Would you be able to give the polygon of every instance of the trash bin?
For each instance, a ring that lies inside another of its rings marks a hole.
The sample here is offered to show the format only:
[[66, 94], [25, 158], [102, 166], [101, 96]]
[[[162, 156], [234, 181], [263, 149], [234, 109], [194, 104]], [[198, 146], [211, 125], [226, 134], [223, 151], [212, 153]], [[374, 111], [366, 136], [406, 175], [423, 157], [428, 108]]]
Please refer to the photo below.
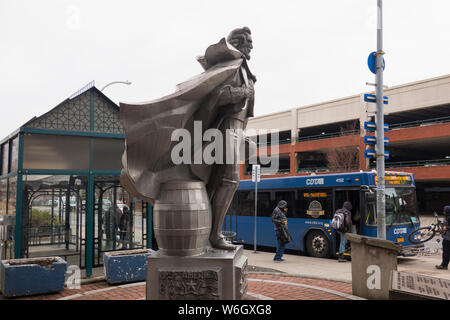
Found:
[[401, 245], [392, 241], [385, 240], [348, 233], [344, 237], [351, 242], [351, 248], [352, 288], [353, 295], [368, 299], [385, 300], [389, 299], [390, 278], [393, 270], [397, 270], [397, 256], [401, 249]]

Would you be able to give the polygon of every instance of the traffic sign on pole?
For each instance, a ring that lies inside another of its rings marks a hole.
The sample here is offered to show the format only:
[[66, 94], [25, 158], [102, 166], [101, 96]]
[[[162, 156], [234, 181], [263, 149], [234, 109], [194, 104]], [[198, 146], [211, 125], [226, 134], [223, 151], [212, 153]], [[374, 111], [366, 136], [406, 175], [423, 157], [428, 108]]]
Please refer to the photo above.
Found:
[[257, 165], [253, 165], [252, 168], [252, 181], [255, 182], [260, 182], [260, 166], [258, 163]]
[[260, 182], [260, 165], [258, 164], [252, 166], [252, 181], [255, 182], [255, 203], [254, 222], [254, 252], [256, 252], [257, 248], [257, 210], [258, 186], [258, 182]]
[[[372, 103], [376, 103], [376, 95], [370, 94], [364, 94], [364, 101], [367, 102]], [[388, 98], [387, 96], [383, 96], [383, 104], [388, 104]]]
[[[371, 136], [367, 135], [365, 136], [364, 137], [364, 143], [370, 145], [375, 145], [376, 143], [376, 138], [375, 136]], [[384, 140], [384, 145], [387, 146], [389, 145], [389, 139], [385, 137]]]
[[[375, 150], [367, 149], [364, 153], [364, 157], [369, 159], [374, 158], [376, 158], [376, 152]], [[390, 152], [386, 151], [384, 153], [384, 157], [385, 159], [389, 159], [390, 154], [388, 153]]]
[[[376, 60], [377, 60], [376, 56], [376, 52], [371, 52], [368, 57], [367, 63], [368, 63], [369, 70], [374, 74], [376, 74], [376, 70], [377, 64]], [[383, 57], [382, 62], [382, 68], [384, 72], [385, 66], [385, 61]]]
[[374, 132], [376, 130], [376, 126], [375, 122], [365, 121], [364, 124], [364, 129], [370, 132]]

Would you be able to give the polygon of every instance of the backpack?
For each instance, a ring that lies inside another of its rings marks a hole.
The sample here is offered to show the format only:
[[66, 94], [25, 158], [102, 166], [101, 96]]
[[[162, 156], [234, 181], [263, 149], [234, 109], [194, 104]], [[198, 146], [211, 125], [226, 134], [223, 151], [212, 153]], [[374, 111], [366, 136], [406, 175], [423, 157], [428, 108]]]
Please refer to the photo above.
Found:
[[343, 210], [338, 209], [335, 213], [331, 222], [331, 226], [336, 230], [341, 232], [345, 231], [345, 214], [341, 211]]

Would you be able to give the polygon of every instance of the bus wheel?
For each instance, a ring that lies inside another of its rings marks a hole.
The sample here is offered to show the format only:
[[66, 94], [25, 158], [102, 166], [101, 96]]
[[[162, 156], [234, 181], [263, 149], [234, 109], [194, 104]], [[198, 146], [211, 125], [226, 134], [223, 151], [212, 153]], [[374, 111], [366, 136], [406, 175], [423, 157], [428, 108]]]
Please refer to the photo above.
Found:
[[306, 249], [309, 256], [322, 258], [323, 257], [328, 257], [330, 249], [330, 243], [329, 241], [323, 232], [319, 231], [311, 231], [308, 235], [306, 239]]

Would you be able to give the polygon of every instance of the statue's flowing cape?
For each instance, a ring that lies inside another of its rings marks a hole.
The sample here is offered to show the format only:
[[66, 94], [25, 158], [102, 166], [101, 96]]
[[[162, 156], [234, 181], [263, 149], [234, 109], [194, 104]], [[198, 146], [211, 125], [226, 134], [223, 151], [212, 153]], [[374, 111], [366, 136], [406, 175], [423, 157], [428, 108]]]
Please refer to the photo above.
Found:
[[[191, 133], [194, 120], [202, 121], [203, 131], [209, 128], [217, 122], [218, 112], [217, 108], [218, 88], [238, 71], [244, 60], [240, 52], [232, 49], [223, 38], [219, 43], [209, 47], [204, 57], [199, 58], [199, 62], [203, 65], [206, 71], [178, 85], [175, 93], [153, 101], [135, 104], [120, 103], [120, 117], [126, 136], [125, 150], [122, 157], [122, 163], [121, 184], [137, 198], [151, 202], [158, 198], [161, 181], [168, 175], [169, 171], [178, 170], [171, 160], [171, 150], [179, 141], [171, 141], [172, 132], [177, 129], [188, 129]], [[204, 181], [204, 176], [198, 178]]]

